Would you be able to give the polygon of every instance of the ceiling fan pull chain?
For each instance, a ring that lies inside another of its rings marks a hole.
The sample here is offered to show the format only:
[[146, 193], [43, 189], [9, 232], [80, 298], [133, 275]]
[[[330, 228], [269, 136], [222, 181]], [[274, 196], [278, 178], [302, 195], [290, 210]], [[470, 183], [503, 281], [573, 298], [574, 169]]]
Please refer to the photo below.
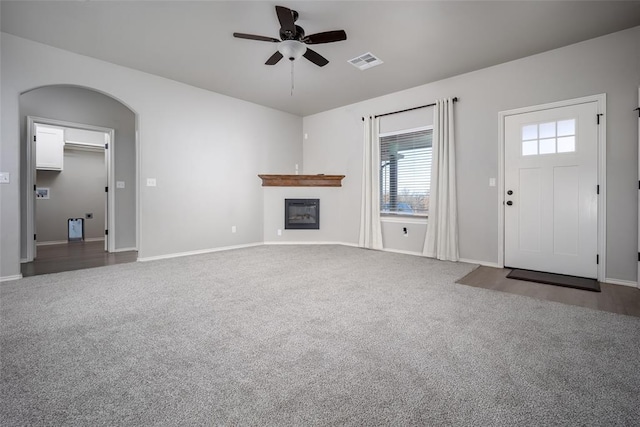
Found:
[[290, 61], [291, 63], [291, 94], [289, 95], [293, 96], [294, 84], [294, 62], [296, 61]]

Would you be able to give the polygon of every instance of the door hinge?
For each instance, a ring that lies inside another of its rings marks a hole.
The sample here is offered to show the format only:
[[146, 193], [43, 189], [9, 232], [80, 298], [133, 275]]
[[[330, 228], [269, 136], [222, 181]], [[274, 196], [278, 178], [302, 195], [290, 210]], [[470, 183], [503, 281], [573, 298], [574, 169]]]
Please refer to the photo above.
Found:
[[105, 235], [108, 235], [108, 230], [105, 230]]
[[634, 111], [638, 111], [638, 117], [640, 117], [640, 107], [635, 109], [634, 110]]
[[598, 188], [596, 188], [597, 194], [598, 196], [600, 194], [600, 190], [599, 185], [595, 186]]
[[108, 192], [108, 186], [105, 187], [105, 192]]
[[36, 238], [36, 234], [34, 234], [33, 237], [34, 240], [38, 240]]
[[640, 262], [640, 252], [638, 252], [638, 262]]
[[36, 135], [33, 136], [33, 141], [36, 142]]
[[34, 184], [33, 189], [35, 192], [37, 190], [36, 185], [37, 184]]
[[105, 149], [106, 149], [110, 148], [108, 147], [108, 143], [105, 144]]
[[596, 257], [596, 264], [599, 264], [599, 254], [597, 254]]
[[604, 116], [602, 115], [604, 114], [600, 113], [598, 114], [597, 115], [597, 123], [599, 126], [600, 122], [600, 116]]

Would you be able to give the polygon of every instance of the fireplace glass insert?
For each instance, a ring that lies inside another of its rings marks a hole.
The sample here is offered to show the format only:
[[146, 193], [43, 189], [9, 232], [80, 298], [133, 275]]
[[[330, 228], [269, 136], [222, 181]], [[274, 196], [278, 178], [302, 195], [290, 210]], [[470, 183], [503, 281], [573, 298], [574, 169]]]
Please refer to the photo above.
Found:
[[285, 199], [285, 229], [319, 229], [320, 224], [319, 223], [320, 214], [319, 199]]

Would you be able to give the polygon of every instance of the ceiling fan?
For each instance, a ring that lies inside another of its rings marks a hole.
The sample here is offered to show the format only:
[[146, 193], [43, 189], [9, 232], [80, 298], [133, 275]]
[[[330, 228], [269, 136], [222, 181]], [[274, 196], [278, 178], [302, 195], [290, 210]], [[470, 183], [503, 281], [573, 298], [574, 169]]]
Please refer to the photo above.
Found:
[[306, 46], [308, 45], [328, 43], [346, 40], [347, 36], [345, 30], [339, 30], [323, 32], [306, 36], [303, 28], [294, 24], [299, 16], [297, 11], [281, 6], [275, 6], [277, 16], [281, 27], [279, 32], [280, 39], [264, 36], [241, 33], [233, 33], [234, 37], [238, 38], [279, 43], [278, 50], [264, 63], [267, 65], [275, 65], [284, 57], [288, 58], [291, 62], [303, 56], [313, 63], [321, 67], [325, 66], [329, 61], [321, 55]]

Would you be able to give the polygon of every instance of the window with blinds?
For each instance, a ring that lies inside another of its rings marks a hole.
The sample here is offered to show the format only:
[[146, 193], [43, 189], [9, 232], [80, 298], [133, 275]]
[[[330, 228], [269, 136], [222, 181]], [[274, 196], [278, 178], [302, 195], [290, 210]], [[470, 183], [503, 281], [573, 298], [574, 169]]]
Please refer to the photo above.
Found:
[[386, 134], [380, 135], [380, 157], [381, 161], [380, 180], [380, 212], [384, 215], [409, 215], [424, 216], [428, 215], [430, 188], [432, 157], [432, 128], [423, 128], [402, 133]]

